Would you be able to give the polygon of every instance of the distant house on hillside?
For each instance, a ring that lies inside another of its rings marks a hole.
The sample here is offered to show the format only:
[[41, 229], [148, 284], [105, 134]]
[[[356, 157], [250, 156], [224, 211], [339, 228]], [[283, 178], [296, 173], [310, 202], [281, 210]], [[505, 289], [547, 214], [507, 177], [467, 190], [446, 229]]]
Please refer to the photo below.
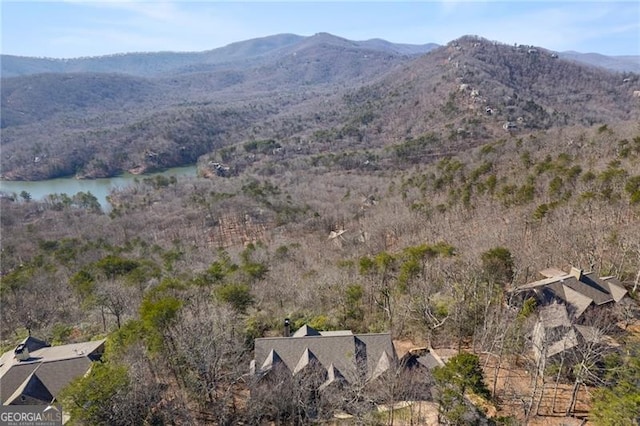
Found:
[[41, 340], [29, 336], [17, 345], [15, 349], [4, 353], [0, 358], [0, 404], [5, 405], [44, 405], [53, 402], [61, 390], [73, 380], [86, 374], [90, 369], [93, 362], [100, 359], [104, 351], [105, 340], [87, 342], [57, 346], [52, 346]]
[[[546, 269], [540, 272], [546, 278], [520, 286], [514, 291], [524, 298], [534, 297], [539, 307], [536, 312], [537, 320], [532, 333], [532, 340], [534, 356], [541, 372], [552, 359], [562, 356], [568, 351], [580, 348], [587, 344], [609, 344], [610, 340], [601, 328], [594, 327], [591, 323], [598, 320], [599, 314], [611, 314], [614, 307], [631, 302], [623, 285], [615, 277], [598, 277], [593, 273], [585, 273], [580, 269], [572, 267], [568, 273], [555, 268]], [[603, 326], [613, 325], [607, 319]]]
[[569, 317], [574, 321], [580, 322], [586, 311], [603, 307], [608, 307], [625, 301], [628, 292], [616, 277], [597, 277], [593, 272], [585, 273], [580, 269], [572, 267], [569, 273], [553, 268], [547, 269], [540, 272], [546, 278], [520, 286], [515, 291], [525, 297], [534, 297], [540, 305], [547, 305], [553, 302], [558, 302], [566, 305]]

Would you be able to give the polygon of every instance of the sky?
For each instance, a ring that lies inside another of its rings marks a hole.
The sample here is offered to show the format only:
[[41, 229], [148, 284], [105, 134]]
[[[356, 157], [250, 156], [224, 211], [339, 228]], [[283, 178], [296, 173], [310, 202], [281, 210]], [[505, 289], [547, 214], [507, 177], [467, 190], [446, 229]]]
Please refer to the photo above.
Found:
[[66, 0], [62, 1], [0, 0], [1, 28], [1, 53], [14, 55], [59, 58], [83, 57], [132, 52], [181, 51], [202, 51], [224, 46], [233, 42], [283, 33], [290, 33], [307, 36], [323, 31], [352, 40], [380, 38], [396, 43], [422, 44], [429, 43], [444, 44], [463, 35], [471, 34], [502, 42], [534, 45], [557, 51], [595, 52], [610, 55], [640, 55], [640, 2], [634, 0], [614, 1], [553, 1], [547, 0], [525, 1], [459, 1], [455, 0], [387, 2], [381, 1], [330, 1], [314, 2], [302, 0], [284, 2], [262, 1], [136, 1], [116, 0], [108, 1]]

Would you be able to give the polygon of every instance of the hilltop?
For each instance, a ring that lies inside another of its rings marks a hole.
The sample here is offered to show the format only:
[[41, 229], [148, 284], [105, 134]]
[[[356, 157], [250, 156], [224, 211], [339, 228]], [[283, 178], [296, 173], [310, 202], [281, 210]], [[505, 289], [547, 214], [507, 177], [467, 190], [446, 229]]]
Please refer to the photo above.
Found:
[[418, 135], [429, 130], [448, 128], [452, 138], [465, 137], [471, 138], [496, 137], [496, 130], [506, 122], [513, 122], [518, 129], [541, 129], [581, 123], [587, 125], [612, 120], [629, 120], [637, 113], [637, 100], [632, 96], [640, 81], [638, 75], [613, 73], [563, 60], [558, 55], [539, 47], [504, 45], [473, 36], [465, 36], [413, 61], [380, 82], [361, 89], [356, 102], [366, 103], [376, 99], [379, 114], [399, 134]]

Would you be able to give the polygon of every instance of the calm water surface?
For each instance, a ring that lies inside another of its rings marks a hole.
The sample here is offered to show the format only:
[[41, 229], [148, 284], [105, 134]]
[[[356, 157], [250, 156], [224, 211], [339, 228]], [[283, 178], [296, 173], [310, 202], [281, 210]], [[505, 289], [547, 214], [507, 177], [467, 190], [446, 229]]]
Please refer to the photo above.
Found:
[[14, 193], [19, 195], [23, 191], [28, 192], [34, 200], [43, 200], [47, 195], [57, 193], [64, 193], [71, 196], [79, 192], [91, 192], [98, 200], [102, 208], [106, 211], [110, 210], [110, 206], [106, 199], [112, 189], [123, 188], [128, 186], [134, 183], [136, 179], [141, 180], [148, 177], [153, 177], [157, 175], [163, 175], [167, 177], [174, 176], [178, 178], [183, 177], [194, 177], [198, 174], [196, 165], [183, 167], [171, 168], [161, 172], [138, 175], [133, 175], [128, 173], [112, 178], [108, 178], [85, 180], [79, 180], [71, 177], [67, 178], [60, 178], [41, 181], [0, 181], [0, 192], [7, 193]]

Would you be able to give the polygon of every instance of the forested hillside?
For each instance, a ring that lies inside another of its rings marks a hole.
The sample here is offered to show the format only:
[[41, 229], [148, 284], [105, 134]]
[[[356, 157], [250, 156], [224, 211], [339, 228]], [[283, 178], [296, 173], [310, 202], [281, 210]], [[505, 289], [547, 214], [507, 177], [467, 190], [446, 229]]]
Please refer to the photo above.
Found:
[[2, 80], [3, 179], [28, 180], [75, 175], [81, 178], [107, 177], [127, 170], [137, 172], [195, 163], [195, 159], [221, 146], [233, 145], [249, 138], [263, 139], [274, 138], [288, 144], [300, 141], [323, 150], [329, 148], [323, 141], [340, 141], [341, 149], [381, 147], [401, 140], [418, 139], [433, 131], [444, 136], [443, 143], [430, 145], [434, 156], [486, 142], [502, 134], [507, 121], [520, 130], [540, 129], [577, 124], [592, 124], [637, 118], [637, 100], [632, 94], [638, 83], [638, 75], [616, 74], [564, 61], [539, 48], [506, 46], [475, 37], [464, 37], [418, 58], [391, 52], [374, 44], [359, 44], [323, 33], [286, 46], [248, 67], [242, 62], [219, 69], [184, 72], [169, 77], [143, 78], [111, 74], [43, 74]]
[[[113, 92], [113, 110], [91, 118], [87, 112], [100, 103], [89, 98], [73, 112], [61, 106], [59, 114], [99, 124], [89, 129], [38, 118], [36, 106], [30, 119], [67, 138], [46, 145], [26, 122], [3, 128], [3, 175], [24, 178], [74, 173], [80, 176], [106, 176], [127, 168], [159, 168], [198, 161], [199, 178], [141, 177], [134, 186], [112, 192], [108, 215], [91, 194], [55, 194], [41, 202], [14, 195], [1, 197], [0, 330], [6, 348], [29, 333], [59, 344], [108, 337], [106, 360], [67, 390], [61, 399], [78, 424], [172, 424], [305, 424], [344, 410], [361, 424], [394, 424], [391, 416], [374, 414], [374, 405], [390, 405], [417, 395], [405, 376], [398, 375], [377, 387], [347, 387], [348, 401], [327, 400], [320, 411], [310, 412], [299, 386], [249, 393], [252, 383], [248, 374], [255, 338], [281, 335], [283, 318], [290, 318], [294, 328], [308, 324], [319, 330], [390, 331], [395, 340], [410, 340], [413, 345], [480, 354], [482, 365], [463, 356], [456, 361], [474, 366], [473, 386], [450, 378], [455, 362], [433, 374], [440, 420], [462, 425], [465, 388], [476, 393], [489, 417], [499, 424], [523, 424], [550, 415], [561, 421], [574, 416], [613, 425], [637, 407], [637, 391], [624, 385], [638, 382], [638, 328], [637, 289], [640, 276], [640, 130], [638, 123], [637, 75], [621, 75], [584, 67], [557, 58], [540, 48], [501, 45], [465, 36], [422, 57], [401, 63], [382, 54], [373, 61], [394, 65], [369, 75], [362, 64], [311, 62], [304, 67], [310, 88], [286, 84], [290, 91], [266, 90], [249, 100], [249, 92], [212, 91], [210, 100], [178, 105], [157, 97], [154, 84], [205, 87], [208, 75], [174, 82], [108, 75], [80, 77], [101, 85], [125, 80], [140, 92]], [[551, 267], [567, 270], [572, 266], [621, 280], [631, 296], [626, 307], [587, 319], [585, 324], [606, 332], [616, 344], [597, 344], [540, 373], [532, 356], [532, 337], [537, 308], [534, 300], [511, 297], [514, 287], [539, 279], [539, 270]], [[574, 395], [574, 403], [554, 396], [552, 409], [536, 390], [539, 379]], [[502, 386], [501, 368], [521, 372], [533, 386], [520, 390]], [[237, 83], [243, 88], [262, 82], [290, 82], [294, 75], [263, 67], [268, 78]], [[140, 102], [140, 114], [120, 125], [117, 106]], [[336, 46], [312, 45], [313, 57], [336, 61]], [[583, 388], [596, 397], [575, 403], [575, 395]], [[60, 76], [40, 75], [29, 81], [61, 81]], [[29, 133], [40, 145], [30, 145], [21, 138]], [[343, 87], [332, 86], [326, 78], [345, 82]], [[146, 99], [167, 106], [155, 110]], [[63, 90], [70, 99], [79, 99], [73, 91]], [[32, 156], [48, 159], [32, 165]]]

